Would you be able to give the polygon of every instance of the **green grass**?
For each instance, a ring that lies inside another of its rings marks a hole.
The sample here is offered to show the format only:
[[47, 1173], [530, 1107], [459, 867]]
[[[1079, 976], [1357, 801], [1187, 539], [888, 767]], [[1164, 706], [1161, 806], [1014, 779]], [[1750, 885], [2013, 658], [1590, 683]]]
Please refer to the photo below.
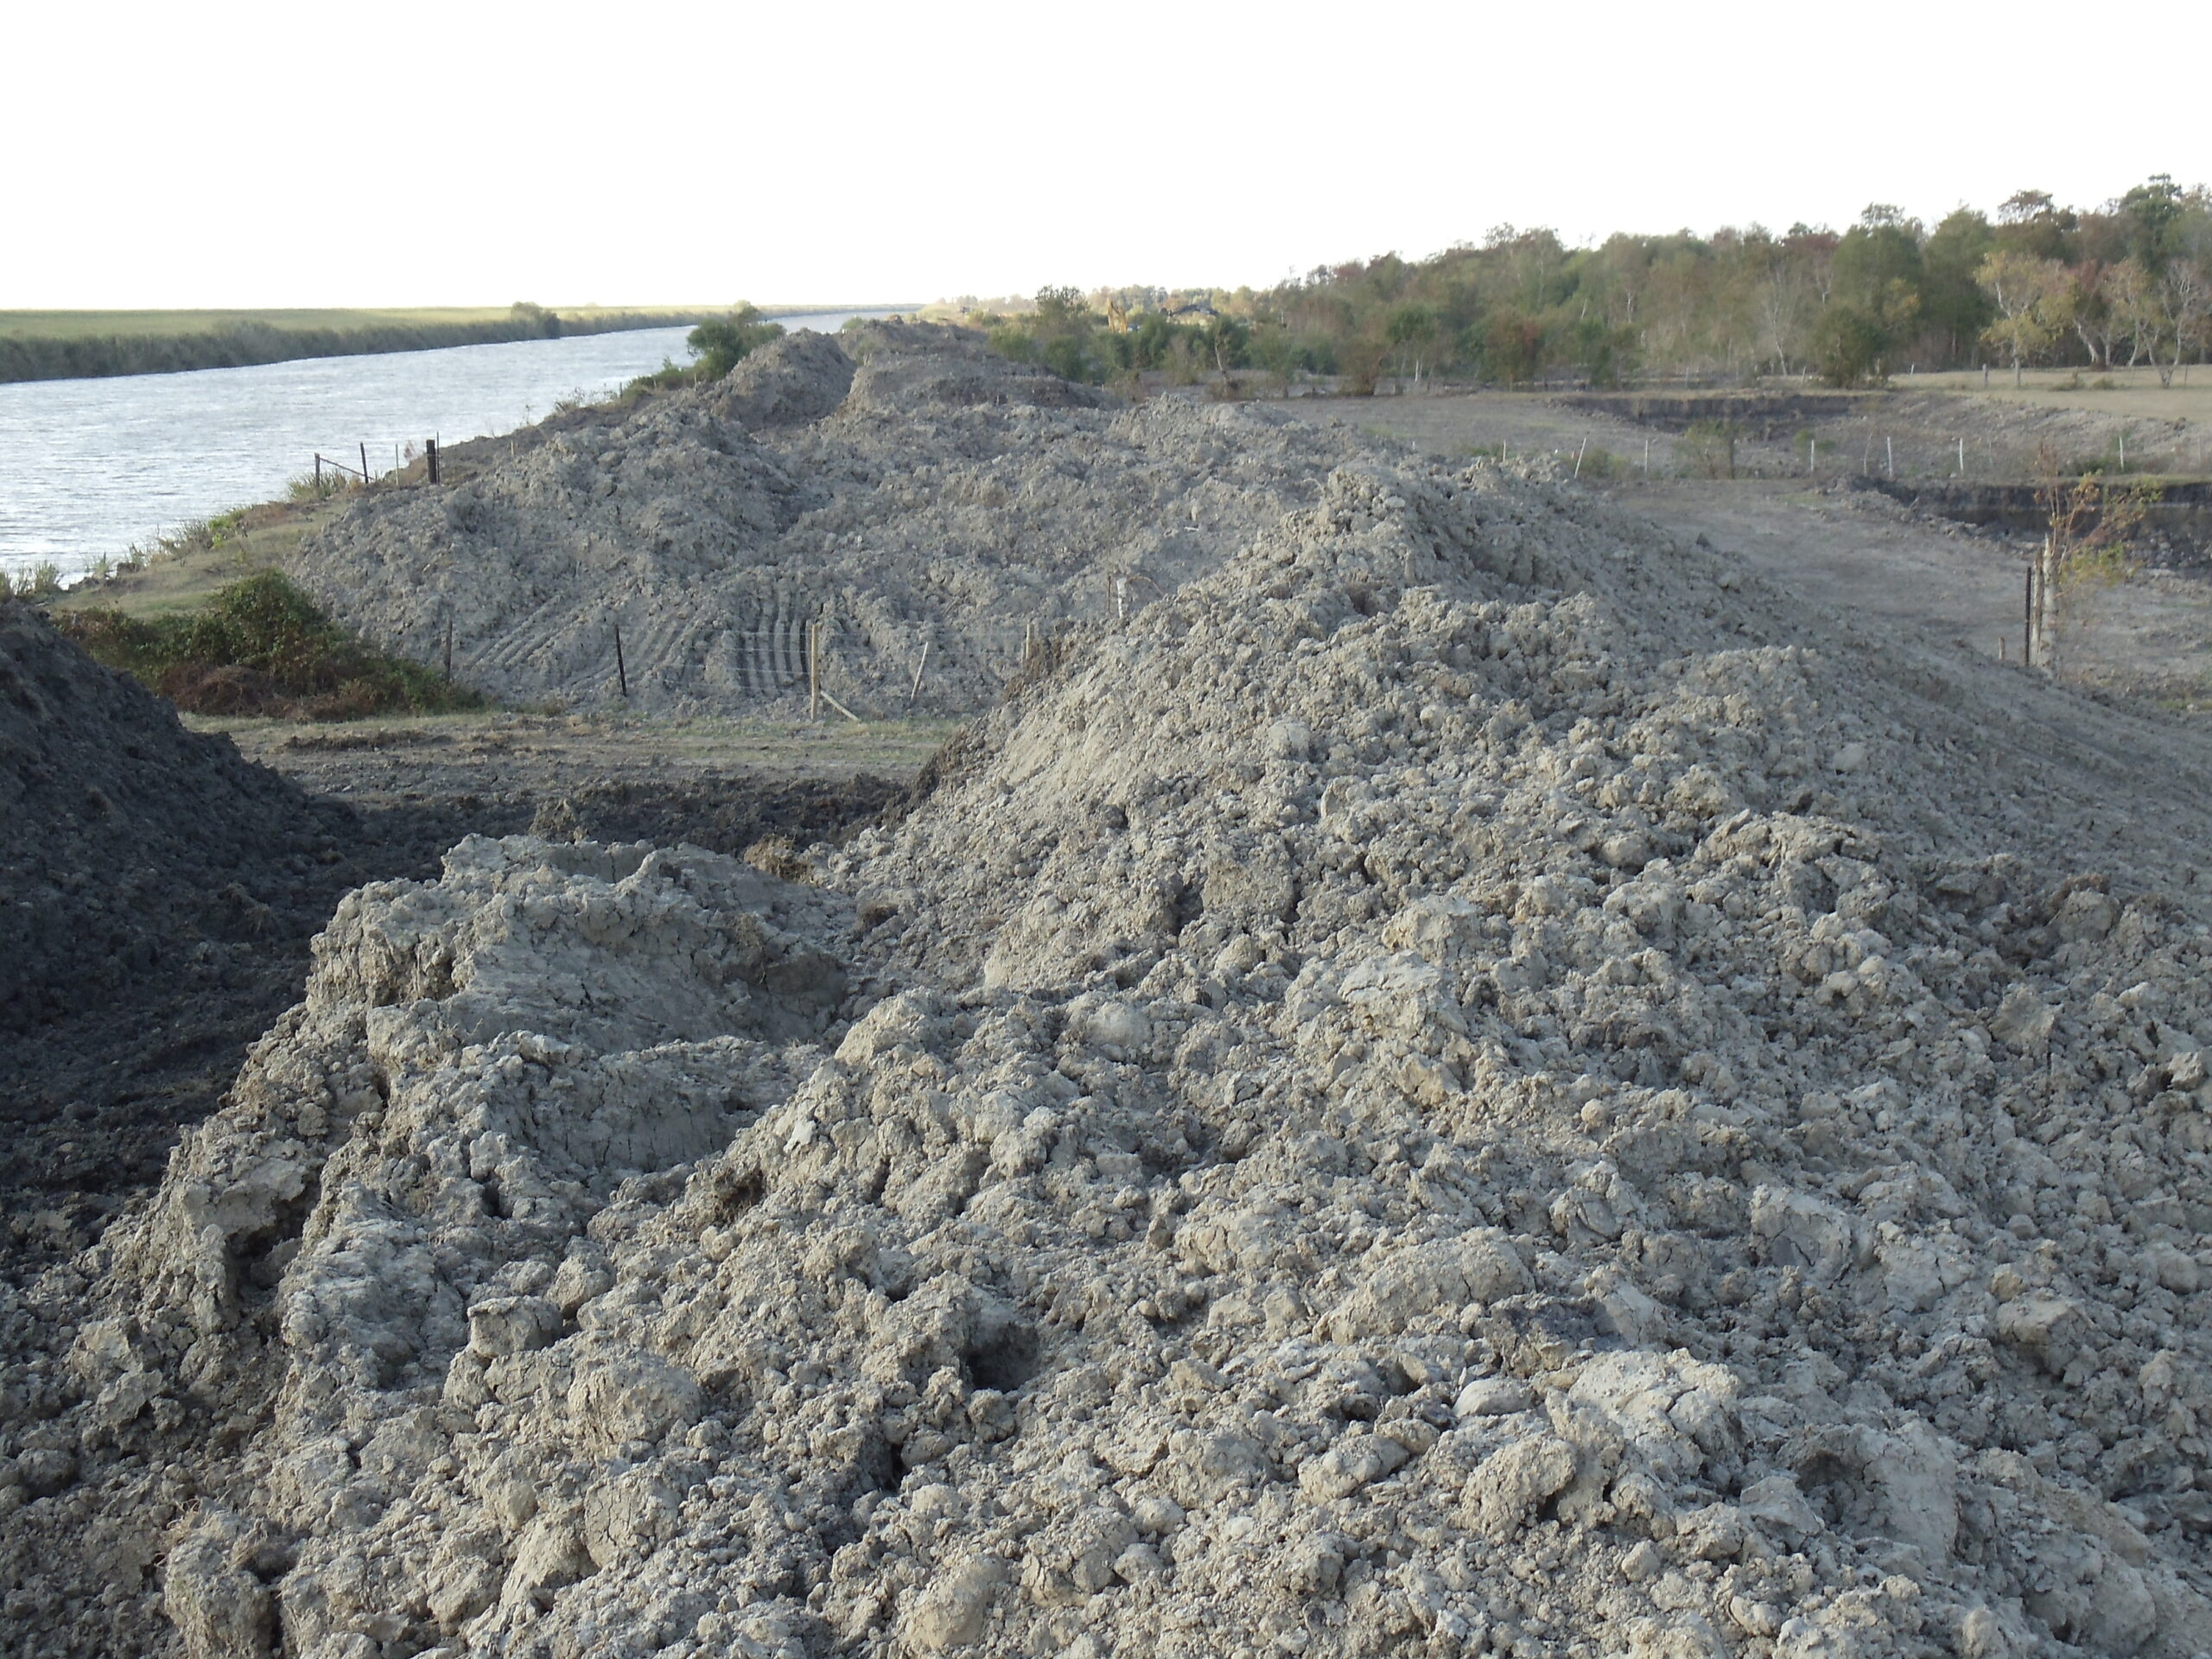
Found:
[[223, 587], [200, 608], [146, 618], [103, 607], [86, 607], [57, 614], [56, 626], [96, 659], [132, 675], [183, 709], [210, 714], [269, 714], [316, 720], [338, 720], [392, 713], [437, 713], [480, 707], [483, 699], [431, 670], [378, 652], [338, 626], [287, 577], [265, 569]]

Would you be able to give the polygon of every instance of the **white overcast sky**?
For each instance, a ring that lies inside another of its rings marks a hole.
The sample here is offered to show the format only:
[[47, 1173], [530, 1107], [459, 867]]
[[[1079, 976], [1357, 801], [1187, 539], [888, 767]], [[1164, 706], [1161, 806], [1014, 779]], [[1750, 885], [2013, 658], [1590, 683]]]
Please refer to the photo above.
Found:
[[6, 28], [0, 123], [9, 184], [0, 206], [0, 308], [639, 302], [903, 301], [1032, 291], [1043, 283], [1263, 284], [1317, 264], [1395, 250], [1417, 257], [1506, 222], [1592, 240], [1611, 231], [1849, 220], [1878, 199], [1929, 218], [2031, 186], [2092, 204], [2159, 170], [2191, 183], [2212, 175], [2201, 70], [2212, 43], [2212, 6], [2164, 3], [2114, 34], [2047, 3], [1843, 8], [1740, 3], [1141, 5], [953, 3], [932, 9], [685, 3], [336, 5], [73, 2], [16, 8]]

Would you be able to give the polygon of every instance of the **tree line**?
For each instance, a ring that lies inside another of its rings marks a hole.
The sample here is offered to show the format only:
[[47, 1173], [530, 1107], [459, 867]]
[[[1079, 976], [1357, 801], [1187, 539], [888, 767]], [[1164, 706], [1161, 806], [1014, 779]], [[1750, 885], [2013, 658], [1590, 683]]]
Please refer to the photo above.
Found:
[[1483, 240], [1413, 261], [1395, 254], [1323, 267], [1269, 289], [1195, 291], [1045, 289], [1032, 311], [972, 316], [1001, 351], [1090, 381], [1159, 369], [1183, 378], [1243, 369], [1285, 384], [1301, 374], [1338, 376], [1354, 392], [1442, 373], [1512, 386], [1567, 378], [1604, 386], [1648, 378], [1734, 380], [1809, 374], [1843, 387], [1917, 369], [2069, 365], [2099, 370], [2150, 364], [2166, 382], [2212, 346], [2212, 193], [2159, 175], [2095, 208], [2062, 207], [2045, 191], [2022, 189], [1990, 214], [1963, 206], [1932, 226], [1878, 203], [1842, 232], [1799, 224], [1779, 234], [1756, 225], [1710, 234], [1615, 234], [1594, 247], [1568, 248], [1553, 231], [1497, 227]]

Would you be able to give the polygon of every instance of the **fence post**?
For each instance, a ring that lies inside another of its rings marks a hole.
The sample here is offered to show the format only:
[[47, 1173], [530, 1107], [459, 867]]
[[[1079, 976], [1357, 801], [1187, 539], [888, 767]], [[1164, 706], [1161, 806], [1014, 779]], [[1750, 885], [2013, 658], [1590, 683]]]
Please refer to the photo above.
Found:
[[910, 693], [907, 707], [911, 709], [916, 702], [922, 684], [931, 641], [925, 639]]
[[2024, 608], [2024, 635], [2023, 667], [2032, 667], [2035, 613], [2036, 569], [2031, 562], [2025, 575]]
[[626, 671], [618, 622], [613, 627], [613, 643], [618, 671], [618, 682], [621, 696], [626, 699], [629, 696], [626, 680]]
[[360, 441], [359, 444], [362, 474], [365, 486], [370, 481], [370, 474], [366, 455], [365, 441]]
[[808, 622], [806, 637], [810, 695], [810, 719], [817, 722], [820, 719], [821, 696], [819, 652], [819, 620]]
[[449, 611], [446, 621], [443, 646], [443, 672], [448, 682], [451, 683], [453, 668], [453, 644], [454, 626], [452, 615]]
[[440, 471], [438, 442], [435, 436], [426, 440], [428, 481], [434, 485], [440, 483]]

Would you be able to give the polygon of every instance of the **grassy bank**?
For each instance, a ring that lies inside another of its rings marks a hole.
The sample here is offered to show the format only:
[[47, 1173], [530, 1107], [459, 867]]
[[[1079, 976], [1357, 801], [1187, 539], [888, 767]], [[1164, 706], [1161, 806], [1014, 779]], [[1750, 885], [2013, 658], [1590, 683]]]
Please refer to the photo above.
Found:
[[91, 606], [63, 613], [55, 619], [62, 632], [99, 661], [130, 674], [187, 711], [218, 715], [277, 715], [319, 721], [355, 719], [384, 713], [437, 713], [479, 708], [483, 699], [430, 670], [373, 649], [340, 626], [283, 574], [264, 569], [219, 589], [202, 608], [149, 617]]
[[256, 365], [310, 358], [408, 351], [690, 324], [721, 314], [722, 307], [624, 308], [593, 307], [555, 310], [522, 302], [509, 308], [445, 308], [377, 310], [0, 311], [0, 382], [111, 376]]

